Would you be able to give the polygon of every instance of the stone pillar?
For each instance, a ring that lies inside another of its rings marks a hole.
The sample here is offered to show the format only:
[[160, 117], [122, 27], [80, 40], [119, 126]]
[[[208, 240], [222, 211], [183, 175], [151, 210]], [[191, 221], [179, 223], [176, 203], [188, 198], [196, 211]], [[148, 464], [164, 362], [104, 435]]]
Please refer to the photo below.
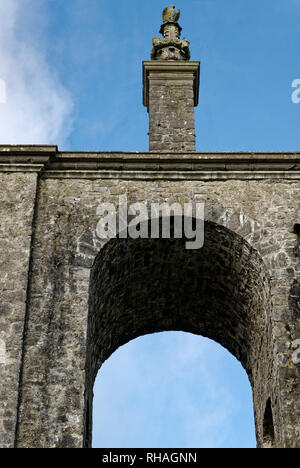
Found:
[[162, 16], [163, 22], [159, 32], [164, 38], [154, 37], [152, 41], [151, 61], [143, 62], [143, 101], [149, 112], [149, 151], [184, 152], [195, 152], [195, 133], [194, 106], [198, 105], [200, 67], [200, 62], [190, 62], [190, 56], [189, 41], [185, 38], [180, 39], [182, 29], [178, 23], [181, 11], [172, 6], [168, 8], [164, 8]]
[[199, 76], [200, 62], [178, 61], [147, 61], [143, 63], [144, 79], [144, 104], [147, 108], [149, 113], [149, 151], [160, 151], [193, 152], [196, 150], [195, 145], [195, 130], [194, 107], [198, 105], [199, 85]]
[[42, 147], [38, 146], [28, 147], [14, 146], [4, 147], [0, 146], [0, 248], [1, 254], [0, 267], [0, 448], [14, 448], [20, 396], [20, 383], [22, 378], [24, 343], [24, 334], [27, 326], [28, 312], [27, 307], [29, 280], [31, 273], [31, 254], [35, 222], [35, 213], [39, 173], [57, 151], [57, 147]]

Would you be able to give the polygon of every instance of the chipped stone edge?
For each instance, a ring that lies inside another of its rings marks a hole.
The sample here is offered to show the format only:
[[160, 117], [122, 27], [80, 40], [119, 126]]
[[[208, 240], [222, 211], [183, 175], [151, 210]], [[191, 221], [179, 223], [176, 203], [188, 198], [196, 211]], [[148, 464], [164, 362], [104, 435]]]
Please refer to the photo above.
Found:
[[0, 164], [0, 172], [4, 172], [2, 173], [9, 172], [40, 172], [44, 167], [44, 165], [30, 164]]

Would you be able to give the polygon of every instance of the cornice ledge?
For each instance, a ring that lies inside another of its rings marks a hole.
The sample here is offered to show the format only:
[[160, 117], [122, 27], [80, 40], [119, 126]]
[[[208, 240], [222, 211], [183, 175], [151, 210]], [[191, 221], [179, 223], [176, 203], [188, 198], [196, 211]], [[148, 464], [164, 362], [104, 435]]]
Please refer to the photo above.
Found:
[[164, 171], [183, 172], [192, 171], [197, 172], [206, 171], [243, 171], [250, 172], [261, 171], [272, 172], [276, 171], [287, 172], [291, 171], [296, 172], [300, 171], [300, 153], [182, 153], [139, 153], [135, 152], [129, 153], [116, 152], [106, 153], [67, 153], [58, 153], [55, 159], [53, 159], [47, 168], [47, 172], [56, 171], [82, 171], [86, 174], [86, 171], [134, 171], [138, 172], [151, 171]]
[[51, 161], [55, 159], [58, 150], [57, 146], [26, 145], [0, 145], [0, 172], [41, 172]]

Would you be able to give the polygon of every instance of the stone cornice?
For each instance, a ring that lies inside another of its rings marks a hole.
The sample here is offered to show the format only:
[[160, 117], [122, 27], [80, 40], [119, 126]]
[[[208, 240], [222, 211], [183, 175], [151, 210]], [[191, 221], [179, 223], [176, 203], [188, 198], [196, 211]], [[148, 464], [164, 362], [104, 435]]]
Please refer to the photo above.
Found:
[[4, 146], [0, 145], [0, 172], [40, 172], [44, 167], [48, 165], [51, 160], [54, 159], [57, 153], [57, 146], [46, 146], [32, 145], [28, 146], [14, 145], [8, 145]]
[[59, 152], [55, 146], [0, 146], [0, 172], [40, 172], [43, 178], [86, 178], [91, 179], [104, 178], [108, 179], [169, 180], [214, 180], [239, 179], [243, 180], [254, 179], [281, 179], [300, 180], [300, 153], [178, 153], [132, 152]]
[[156, 153], [150, 152], [140, 153], [136, 152], [82, 153], [63, 152], [57, 154], [56, 158], [44, 172], [42, 176], [48, 178], [81, 178], [96, 179], [100, 178], [134, 180], [216, 180], [237, 179], [245, 180], [258, 179], [293, 179], [300, 180], [300, 154], [296, 153], [191, 153], [187, 154], [181, 153]]
[[192, 78], [194, 79], [194, 105], [197, 106], [199, 101], [200, 70], [200, 61], [143, 61], [143, 103], [145, 107], [149, 107], [149, 72], [163, 73], [167, 73], [170, 80], [173, 76], [173, 79], [180, 79], [180, 75], [190, 73]]

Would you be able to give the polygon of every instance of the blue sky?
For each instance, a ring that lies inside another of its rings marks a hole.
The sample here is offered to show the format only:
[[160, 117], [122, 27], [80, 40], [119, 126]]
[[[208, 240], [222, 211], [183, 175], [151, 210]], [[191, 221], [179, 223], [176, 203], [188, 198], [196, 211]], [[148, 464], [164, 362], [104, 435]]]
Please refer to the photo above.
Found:
[[[161, 1], [142, 2], [134, 0], [0, 0], [0, 144], [57, 144], [61, 150], [98, 150], [147, 151], [148, 114], [142, 104], [142, 60], [149, 60], [152, 37], [158, 34], [161, 22], [161, 11], [168, 4]], [[180, 23], [185, 37], [191, 41], [192, 60], [201, 60], [200, 102], [196, 112], [197, 151], [299, 151], [300, 104], [294, 104], [291, 99], [293, 81], [300, 78], [300, 43], [299, 38], [300, 0], [190, 0], [174, 3], [182, 12]], [[168, 333], [143, 337], [119, 349], [104, 365], [99, 374], [96, 385], [94, 446], [255, 446], [250, 385], [239, 363], [215, 343], [188, 334]]]
[[[147, 134], [148, 116], [142, 104], [142, 60], [149, 59], [152, 36], [157, 35], [161, 22], [161, 11], [166, 4], [159, 0], [148, 2], [120, 0], [0, 0], [2, 24], [0, 35], [0, 80], [6, 81], [8, 106], [0, 105], [0, 141], [18, 143], [34, 142], [58, 144], [61, 150], [148, 150]], [[300, 106], [291, 102], [292, 80], [300, 78], [299, 61], [299, 38], [300, 0], [190, 0], [176, 4], [182, 11], [180, 22], [183, 28], [183, 35], [191, 41], [192, 59], [201, 61], [201, 81], [199, 106], [196, 110], [197, 151], [299, 151], [299, 130]]]
[[237, 360], [226, 350], [212, 341], [195, 335], [179, 332], [165, 332], [141, 337], [120, 348], [105, 362], [98, 375], [95, 386], [94, 421], [94, 447], [127, 447], [174, 448], [178, 447], [189, 448], [197, 447], [204, 448], [252, 448], [256, 446], [251, 388], [246, 374]]

